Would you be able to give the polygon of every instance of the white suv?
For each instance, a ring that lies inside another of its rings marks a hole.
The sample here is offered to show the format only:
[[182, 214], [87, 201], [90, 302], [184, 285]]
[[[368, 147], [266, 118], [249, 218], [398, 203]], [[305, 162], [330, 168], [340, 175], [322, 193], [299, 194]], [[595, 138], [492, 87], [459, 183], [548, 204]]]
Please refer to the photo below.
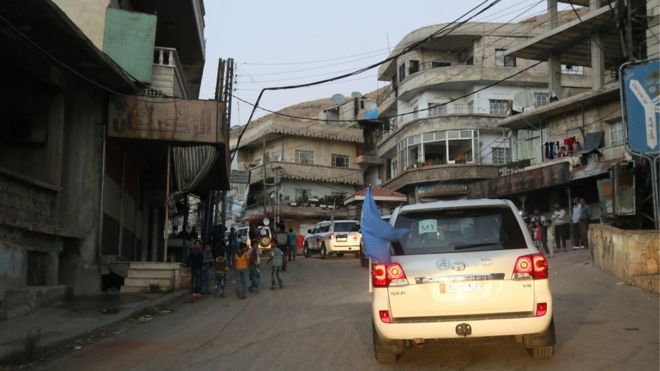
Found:
[[463, 339], [475, 341], [488, 340], [494, 337], [513, 337], [524, 345], [534, 358], [549, 358], [553, 356], [555, 339], [552, 311], [553, 304], [548, 279], [548, 266], [546, 258], [535, 248], [526, 227], [515, 206], [507, 200], [457, 200], [402, 206], [393, 213], [390, 223], [397, 228], [408, 229], [408, 234], [400, 240], [391, 244], [392, 264], [371, 262], [370, 288], [372, 288], [373, 344], [377, 361], [385, 363], [395, 362], [406, 346], [423, 343], [432, 339]]
[[324, 221], [316, 224], [313, 229], [309, 230], [304, 242], [304, 253], [305, 257], [309, 257], [313, 253], [319, 253], [322, 259], [331, 254], [335, 254], [342, 257], [345, 253], [352, 253], [359, 258], [361, 238], [362, 239], [358, 222], [354, 220], [336, 220], [334, 221]]

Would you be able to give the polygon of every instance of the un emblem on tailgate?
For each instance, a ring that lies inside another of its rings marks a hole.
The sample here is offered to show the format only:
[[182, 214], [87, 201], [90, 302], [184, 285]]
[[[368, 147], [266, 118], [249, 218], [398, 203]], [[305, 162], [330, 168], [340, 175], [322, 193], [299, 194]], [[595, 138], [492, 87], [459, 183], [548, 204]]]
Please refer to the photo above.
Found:
[[450, 260], [444, 258], [439, 260], [438, 259], [437, 266], [439, 269], [440, 270], [447, 270], [450, 268], [451, 264], [450, 265]]
[[457, 271], [461, 271], [465, 270], [466, 266], [466, 264], [462, 262], [455, 262], [451, 267], [452, 270]]

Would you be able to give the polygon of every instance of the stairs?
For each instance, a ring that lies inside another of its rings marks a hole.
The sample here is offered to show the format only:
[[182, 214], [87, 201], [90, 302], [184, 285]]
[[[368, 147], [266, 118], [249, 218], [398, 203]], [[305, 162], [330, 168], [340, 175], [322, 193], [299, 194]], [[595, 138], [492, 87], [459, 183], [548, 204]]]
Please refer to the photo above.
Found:
[[150, 262], [120, 262], [123, 266], [116, 269], [110, 268], [112, 272], [123, 272], [124, 284], [120, 289], [120, 293], [159, 293], [172, 291], [180, 286], [180, 263]]

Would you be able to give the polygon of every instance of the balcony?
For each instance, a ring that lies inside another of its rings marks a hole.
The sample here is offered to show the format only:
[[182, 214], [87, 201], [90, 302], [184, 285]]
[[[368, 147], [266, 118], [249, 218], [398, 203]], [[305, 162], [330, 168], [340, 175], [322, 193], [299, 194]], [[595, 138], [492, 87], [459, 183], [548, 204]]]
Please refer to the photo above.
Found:
[[413, 168], [407, 170], [400, 175], [384, 183], [381, 187], [393, 190], [401, 190], [409, 185], [431, 182], [453, 181], [460, 180], [478, 180], [496, 178], [499, 174], [499, 165], [455, 164], [453, 165], [439, 165]]
[[383, 157], [387, 153], [396, 148], [397, 143], [401, 140], [410, 136], [419, 135], [426, 133], [431, 133], [437, 131], [460, 130], [473, 130], [496, 129], [501, 117], [487, 114], [450, 114], [425, 118], [421, 118], [416, 120], [411, 120], [387, 132], [383, 132], [377, 143], [379, 157]]
[[181, 98], [188, 98], [191, 94], [189, 86], [184, 74], [183, 67], [181, 63], [176, 49], [163, 47], [155, 47], [154, 52], [154, 56], [151, 89], [151, 95], [157, 95]]
[[[318, 206], [295, 205], [280, 203], [278, 212], [281, 218], [317, 218], [323, 220], [329, 220], [334, 216], [335, 219], [347, 219], [351, 217], [346, 207], [337, 207], [334, 209], [328, 207], [322, 208]], [[249, 205], [243, 217], [244, 220], [263, 216], [263, 204]], [[274, 204], [269, 204], [267, 208], [269, 213], [273, 212]]]
[[[272, 182], [274, 177], [274, 169], [280, 167], [280, 179], [304, 181], [317, 182], [325, 182], [354, 185], [363, 185], [363, 176], [361, 168], [345, 168], [317, 165], [304, 164], [284, 162], [270, 162], [266, 164], [266, 175], [267, 181]], [[251, 170], [250, 184], [256, 184], [262, 182], [264, 173], [263, 165], [255, 167]]]
[[[436, 87], [443, 85], [448, 87], [457, 88], [463, 85], [466, 88], [470, 87], [472, 83], [487, 81], [497, 81], [505, 77], [521, 71], [524, 67], [490, 67], [479, 65], [454, 65], [445, 67], [432, 68], [421, 71], [408, 76], [398, 85], [398, 96], [405, 100], [410, 100], [414, 94], [418, 94], [424, 89]], [[543, 65], [530, 69], [508, 80], [519, 85], [545, 85], [547, 81], [547, 68]], [[381, 112], [387, 111], [396, 101], [395, 94], [391, 94], [380, 99], [378, 105]]]
[[357, 157], [357, 164], [361, 166], [380, 165], [385, 165], [385, 160], [381, 158], [379, 158], [375, 152], [376, 151], [361, 155]]

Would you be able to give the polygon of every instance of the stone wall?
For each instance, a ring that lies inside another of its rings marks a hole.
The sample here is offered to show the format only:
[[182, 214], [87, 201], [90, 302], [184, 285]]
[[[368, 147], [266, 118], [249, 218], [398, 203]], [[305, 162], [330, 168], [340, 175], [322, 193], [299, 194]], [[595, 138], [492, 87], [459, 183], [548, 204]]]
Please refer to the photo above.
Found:
[[659, 275], [660, 234], [658, 230], [624, 230], [601, 224], [591, 224], [589, 231], [589, 238], [594, 263], [600, 268], [614, 275], [625, 282], [657, 293], [660, 292]]

